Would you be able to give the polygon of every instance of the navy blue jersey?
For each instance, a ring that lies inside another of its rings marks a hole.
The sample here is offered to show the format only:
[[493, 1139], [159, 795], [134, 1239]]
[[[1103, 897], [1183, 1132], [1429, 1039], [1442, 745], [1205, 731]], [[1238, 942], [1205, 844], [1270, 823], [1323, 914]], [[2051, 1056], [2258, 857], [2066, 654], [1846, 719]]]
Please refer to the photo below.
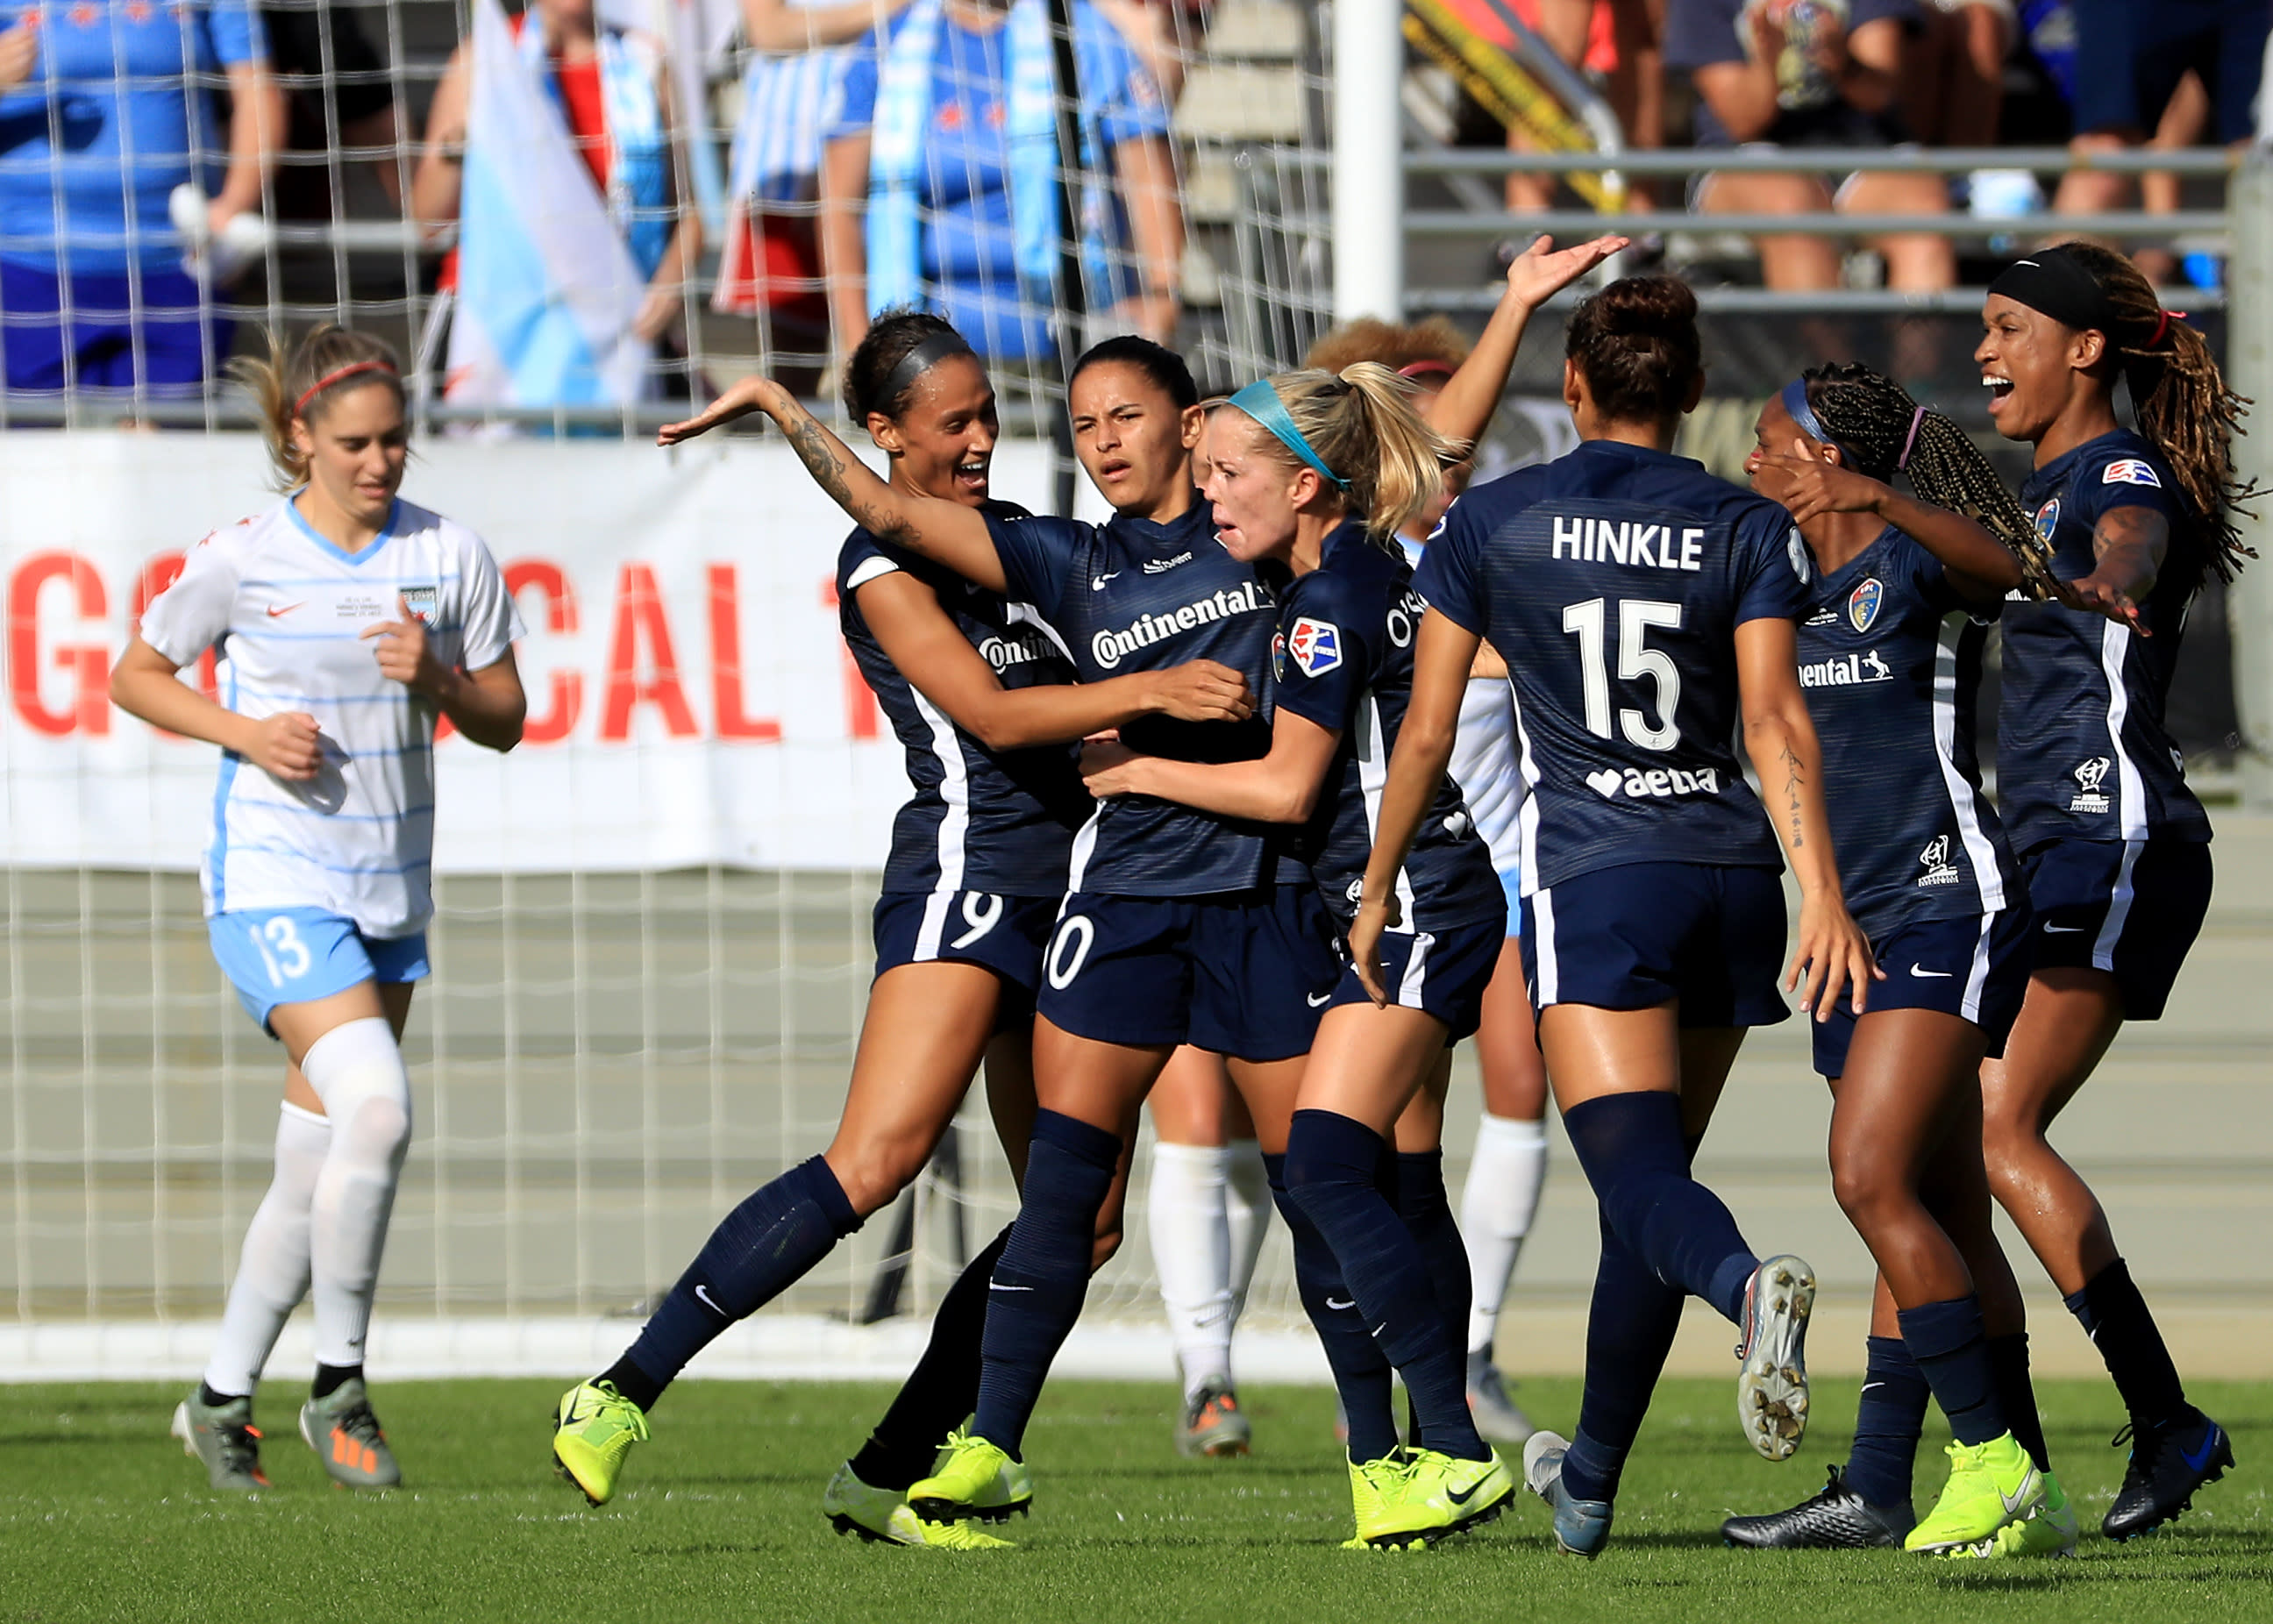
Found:
[[2014, 864], [1997, 817], [1980, 788], [1974, 723], [1984, 644], [1999, 605], [1969, 606], [1949, 584], [1942, 564], [1907, 534], [1889, 527], [1844, 568], [1819, 579], [1798, 635], [1799, 673], [1822, 750], [1824, 795], [1847, 908], [1874, 938], [1909, 922], [1969, 917], [2006, 908], [2021, 896]]
[[2102, 617], [2052, 602], [2011, 602], [2005, 613], [1998, 760], [2000, 801], [2014, 847], [2023, 852], [2052, 838], [2136, 841], [2155, 834], [2202, 842], [2211, 838], [2208, 818], [2184, 781], [2182, 758], [2164, 722], [2164, 702], [2179, 655], [2189, 600], [2200, 579], [2203, 539], [2167, 461], [2141, 436], [2121, 429], [2083, 444], [2036, 471], [2022, 488], [2022, 501], [2053, 551], [2052, 572], [2063, 580], [2082, 578], [2095, 569], [2094, 531], [2101, 514], [2116, 508], [2141, 505], [2164, 515], [2171, 531], [2164, 567], [2140, 613], [2146, 639]]
[[[1277, 706], [1342, 735], [1315, 811], [1296, 844], [1330, 906], [1346, 924], [1354, 917], [1369, 857], [1388, 762], [1410, 700], [1415, 632], [1427, 604], [1413, 589], [1410, 567], [1369, 543], [1361, 526], [1350, 521], [1326, 538], [1318, 568], [1298, 579], [1283, 595], [1272, 654]], [[1456, 785], [1447, 776], [1422, 824], [1398, 882], [1400, 918], [1413, 931], [1443, 932], [1498, 916], [1505, 908], [1489, 855]]]
[[[1214, 538], [1211, 509], [1195, 498], [1193, 509], [1169, 525], [1120, 515], [1103, 527], [1058, 518], [987, 516], [1011, 595], [1031, 602], [1059, 636], [1084, 682], [1210, 658], [1243, 674], [1256, 694], [1266, 695], [1276, 601], [1251, 567], [1232, 558]], [[1076, 843], [1069, 888], [1109, 895], [1193, 897], [1252, 888], [1274, 879], [1276, 847], [1264, 827], [1148, 797], [1119, 796], [1100, 803]], [[1257, 759], [1269, 753], [1268, 708], [1244, 722], [1190, 723], [1153, 715], [1121, 728], [1121, 737], [1134, 751], [1175, 760], [1218, 763]]]
[[993, 751], [961, 730], [896, 669], [870, 631], [856, 601], [859, 586], [901, 570], [933, 588], [943, 610], [1009, 689], [1074, 681], [1074, 668], [1031, 608], [982, 588], [862, 529], [854, 530], [840, 551], [837, 584], [842, 634], [904, 749], [906, 771], [915, 794], [897, 812], [882, 887], [885, 893], [968, 891], [1022, 897], [1063, 894], [1073, 836], [1090, 810], [1071, 745]]
[[1433, 611], [1487, 639], [1508, 658], [1516, 704], [1518, 759], [1529, 792], [1519, 819], [1525, 896], [1587, 872], [1638, 862], [1781, 867], [1781, 855], [1759, 805], [1738, 768], [1731, 744], [1739, 705], [1733, 631], [1750, 618], [1799, 617], [1812, 575], [1811, 559], [1786, 511], [1711, 475], [1697, 461], [1621, 443], [1590, 440], [1564, 457], [1471, 490], [1456, 503], [1427, 548], [1415, 583]]

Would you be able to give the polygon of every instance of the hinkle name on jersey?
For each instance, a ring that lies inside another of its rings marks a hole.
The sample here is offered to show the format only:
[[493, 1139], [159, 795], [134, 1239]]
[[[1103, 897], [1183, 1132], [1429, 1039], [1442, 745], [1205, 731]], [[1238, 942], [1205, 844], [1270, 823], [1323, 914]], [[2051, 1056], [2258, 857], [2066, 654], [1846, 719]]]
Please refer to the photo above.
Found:
[[1922, 851], [1919, 859], [1923, 871], [1915, 883], [1921, 887], [1933, 887], [1962, 884], [1962, 876], [1958, 869], [1948, 861], [1950, 837], [1946, 834], [1936, 836]]
[[1550, 558], [1696, 572], [1703, 570], [1700, 543], [1707, 532], [1702, 528], [1682, 528], [1678, 532], [1678, 554], [1674, 527], [1621, 520], [1615, 523], [1588, 515], [1569, 520], [1555, 514]]
[[1718, 795], [1721, 789], [1717, 769], [1708, 767], [1692, 770], [1672, 768], [1649, 770], [1609, 767], [1587, 775], [1585, 782], [1604, 798], [1615, 798], [1621, 791], [1633, 798], [1666, 798], [1698, 794]]
[[1803, 688], [1849, 685], [1893, 680], [1894, 673], [1873, 648], [1857, 655], [1842, 655], [1798, 666], [1799, 677]]
[[1091, 656], [1098, 665], [1109, 670], [1131, 653], [1204, 624], [1272, 608], [1272, 602], [1257, 582], [1249, 581], [1237, 587], [1221, 589], [1212, 595], [1161, 614], [1143, 614], [1125, 630], [1099, 630], [1091, 639]]

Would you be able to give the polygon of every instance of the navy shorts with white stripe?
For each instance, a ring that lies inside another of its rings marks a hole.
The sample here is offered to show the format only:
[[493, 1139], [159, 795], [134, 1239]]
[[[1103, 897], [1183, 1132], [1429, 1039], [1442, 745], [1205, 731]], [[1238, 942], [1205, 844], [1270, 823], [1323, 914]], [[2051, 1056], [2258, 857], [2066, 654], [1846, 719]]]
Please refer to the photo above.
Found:
[[[1907, 920], [1872, 944], [1887, 979], [1872, 983], [1866, 1013], [1910, 1009], [1934, 1010], [1975, 1022], [1988, 1037], [1987, 1056], [1999, 1059], [2025, 997], [2032, 962], [2031, 915], [2024, 905], [1973, 917]], [[1857, 1021], [1848, 998], [1842, 996], [1825, 1022], [1811, 1022], [1815, 1071], [1826, 1078], [1842, 1077]]]
[[2054, 840], [2025, 853], [2021, 863], [2036, 916], [2034, 968], [2090, 968], [2111, 973], [2117, 980], [2126, 1020], [2159, 1019], [2185, 960], [2205, 919], [2213, 886], [2209, 845], [2179, 834], [2130, 841]]
[[[1482, 998], [1496, 969], [1508, 932], [1495, 919], [1482, 924], [1452, 926], [1434, 932], [1403, 931], [1385, 932], [1379, 944], [1384, 980], [1396, 1007], [1417, 1009], [1444, 1022], [1453, 1041], [1473, 1036], [1480, 1025]], [[1326, 1008], [1370, 1001], [1354, 965], [1347, 969], [1326, 1005]]]
[[1678, 1001], [1678, 1024], [1686, 1029], [1774, 1025], [1790, 1014], [1778, 987], [1786, 934], [1786, 909], [1780, 875], [1774, 869], [1650, 861], [1596, 870], [1537, 890], [1528, 899], [1520, 940], [1534, 1010], [1564, 1003], [1630, 1011]]

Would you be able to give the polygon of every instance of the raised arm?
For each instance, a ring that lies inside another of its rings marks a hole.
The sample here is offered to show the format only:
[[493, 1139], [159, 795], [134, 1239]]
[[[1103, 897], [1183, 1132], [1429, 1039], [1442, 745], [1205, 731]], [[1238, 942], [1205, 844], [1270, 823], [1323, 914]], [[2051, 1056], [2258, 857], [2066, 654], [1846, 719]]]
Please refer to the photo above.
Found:
[[1441, 434], [1473, 445], [1483, 433], [1502, 399], [1530, 317], [1547, 299], [1629, 244], [1624, 236], [1603, 236], [1565, 250], [1554, 251], [1551, 238], [1542, 236], [1510, 264], [1505, 290], [1468, 357], [1423, 409], [1423, 415]]
[[958, 727], [992, 751], [1071, 743], [1151, 714], [1162, 714], [1189, 721], [1242, 721], [1253, 714], [1254, 700], [1241, 675], [1214, 662], [1195, 662], [1165, 670], [1135, 673], [1092, 684], [1044, 684], [1009, 691], [946, 613], [930, 587], [903, 572], [894, 571], [859, 586], [855, 599], [871, 631], [896, 667]]
[[1378, 944], [1383, 932], [1394, 922], [1397, 877], [1421, 826], [1444, 781], [1453, 749], [1461, 700], [1483, 640], [1433, 608], [1422, 617], [1416, 643], [1410, 698], [1390, 762], [1376, 824], [1375, 842], [1365, 877], [1359, 909], [1348, 937], [1354, 963], [1363, 984], [1378, 1006], [1390, 1001], [1380, 968]]
[[1823, 797], [1820, 748], [1797, 673], [1797, 627], [1789, 620], [1767, 616], [1740, 623], [1735, 633], [1745, 746], [1763, 790], [1768, 813], [1803, 894], [1797, 943], [1785, 983], [1788, 991], [1805, 982], [1800, 1007], [1827, 1021], [1842, 985], [1850, 985], [1853, 1013], [1864, 1013], [1869, 981], [1880, 977], [1867, 939], [1846, 911]]
[[658, 445], [671, 446], [754, 412], [763, 412], [781, 429], [791, 447], [820, 487], [856, 522], [879, 538], [927, 558], [979, 586], [999, 592], [1009, 589], [1001, 561], [982, 513], [961, 504], [900, 490], [874, 473], [778, 384], [755, 374], [735, 385], [696, 417], [664, 426], [657, 435]]
[[1264, 757], [1247, 761], [1223, 763], [1187, 762], [1133, 752], [1117, 743], [1089, 745], [1083, 752], [1083, 772], [1090, 793], [1100, 799], [1117, 795], [1144, 795], [1231, 817], [1263, 822], [1292, 824], [1305, 821], [1313, 811], [1341, 734], [1281, 707], [1273, 715], [1272, 748]]

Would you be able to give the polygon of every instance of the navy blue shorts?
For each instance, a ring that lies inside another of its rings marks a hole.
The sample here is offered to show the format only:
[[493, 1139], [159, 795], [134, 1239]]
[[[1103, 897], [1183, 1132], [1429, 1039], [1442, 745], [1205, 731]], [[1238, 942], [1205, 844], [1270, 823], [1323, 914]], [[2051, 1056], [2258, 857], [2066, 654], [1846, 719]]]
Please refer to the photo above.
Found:
[[934, 962], [965, 962], [986, 968], [1020, 992], [1028, 1003], [1039, 981], [1042, 953], [1057, 911], [1056, 899], [965, 892], [887, 893], [879, 897], [873, 917], [876, 976], [903, 965]]
[[1597, 870], [1533, 893], [1523, 922], [1520, 944], [1534, 1012], [1564, 1002], [1627, 1011], [1677, 1001], [1683, 1028], [1747, 1028], [1780, 1022], [1790, 1014], [1778, 985], [1786, 941], [1786, 910], [1780, 875], [1768, 869], [1654, 862]]
[[2204, 922], [2212, 890], [2212, 861], [2207, 843], [2164, 838], [2128, 842], [2052, 840], [2024, 854], [2022, 865], [2036, 917], [2033, 968], [2090, 968], [2111, 973], [2117, 980], [2127, 1021], [2159, 1019], [2189, 949]]
[[66, 354], [71, 357], [70, 378], [76, 389], [140, 393], [158, 399], [194, 399], [229, 355], [234, 324], [216, 315], [194, 281], [176, 266], [146, 269], [139, 276], [139, 300], [129, 275], [77, 273], [70, 277], [70, 314], [64, 314], [64, 282], [56, 270], [0, 260], [0, 366], [11, 393], [60, 393], [66, 385]]
[[[1452, 927], [1437, 932], [1392, 932], [1381, 939], [1382, 969], [1394, 1006], [1422, 1011], [1445, 1024], [1452, 1042], [1472, 1036], [1480, 1027], [1482, 1002], [1507, 938], [1504, 927], [1497, 918]], [[1354, 964], [1347, 967], [1324, 1007], [1371, 1002]]]
[[2191, 68], [2211, 96], [2217, 145], [2231, 145], [2254, 134], [2252, 117], [2273, 9], [2257, 0], [2072, 0], [2079, 47], [2075, 65], [2074, 128], [2078, 133], [2127, 131], [2143, 137], [2153, 133], [2180, 81]]
[[[2031, 912], [2023, 905], [1984, 915], [1903, 922], [1872, 939], [1873, 952], [1887, 979], [1870, 984], [1865, 1015], [1882, 1011], [1928, 1008], [1977, 1023], [1988, 1039], [1987, 1055], [1999, 1058], [2025, 997], [2032, 964]], [[1815, 1070], [1827, 1079], [1842, 1076], [1857, 1022], [1848, 994], [1834, 999], [1829, 1019], [1811, 1022]]]
[[1312, 886], [1289, 885], [1191, 899], [1120, 896], [1078, 891], [1066, 897], [1046, 956], [1036, 1012], [1069, 1033], [1092, 1040], [1129, 1045], [1189, 1044], [1234, 1058], [1264, 1062], [1306, 1054], [1342, 969], [1342, 954], [1333, 918]]

